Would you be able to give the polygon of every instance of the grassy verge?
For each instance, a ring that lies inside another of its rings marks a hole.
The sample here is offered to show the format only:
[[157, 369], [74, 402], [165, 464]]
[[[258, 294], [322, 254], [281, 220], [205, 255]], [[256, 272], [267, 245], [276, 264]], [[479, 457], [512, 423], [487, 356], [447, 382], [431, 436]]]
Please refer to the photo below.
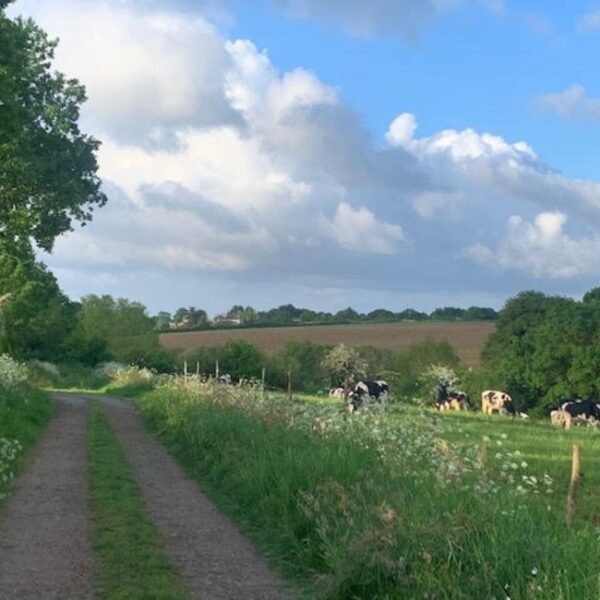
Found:
[[[564, 527], [564, 486], [554, 476], [532, 470], [526, 462], [547, 454], [556, 433], [548, 429], [539, 433], [545, 443], [533, 440], [516, 455], [501, 444], [508, 443], [501, 428], [495, 433], [496, 421], [475, 421], [471, 435], [478, 437], [470, 445], [460, 436], [466, 425], [461, 421], [441, 428], [433, 415], [419, 417], [409, 411], [385, 416], [360, 414], [348, 419], [329, 409], [285, 405], [283, 401], [261, 402], [258, 396], [225, 397], [226, 390], [204, 388], [198, 392], [164, 388], [146, 396], [139, 402], [151, 426], [159, 432], [168, 447], [224, 511], [232, 515], [289, 577], [306, 583], [313, 598], [551, 598], [574, 599], [599, 598], [598, 563], [600, 544], [595, 525], [581, 518], [574, 530]], [[477, 457], [483, 430], [490, 437], [486, 466]], [[590, 556], [595, 566], [589, 569]]]
[[53, 404], [49, 397], [40, 391], [28, 388], [11, 391], [4, 390], [0, 399], [0, 503], [6, 495], [14, 477], [19, 470], [19, 459], [33, 446], [41, 431], [52, 415], [53, 411]]
[[182, 587], [167, 558], [159, 535], [146, 514], [140, 493], [116, 439], [102, 410], [96, 405], [90, 418], [87, 432], [91, 495], [95, 526], [95, 545], [97, 560], [98, 597], [102, 599], [174, 599], [183, 598]]

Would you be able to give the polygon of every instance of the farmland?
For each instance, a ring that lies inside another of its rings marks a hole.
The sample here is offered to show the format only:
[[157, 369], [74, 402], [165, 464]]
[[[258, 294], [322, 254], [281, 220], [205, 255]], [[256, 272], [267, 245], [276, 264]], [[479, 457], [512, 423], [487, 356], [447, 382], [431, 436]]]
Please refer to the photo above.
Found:
[[[596, 598], [598, 593], [597, 562], [597, 539], [598, 432], [590, 430], [555, 431], [544, 421], [520, 421], [471, 413], [444, 415], [400, 404], [363, 411], [347, 419], [336, 404], [317, 398], [289, 403], [284, 396], [262, 395], [259, 389], [224, 386], [179, 379], [140, 399], [140, 407], [151, 427], [221, 508], [228, 512], [290, 579], [308, 585], [308, 598], [428, 598]], [[580, 443], [586, 476], [578, 492], [574, 528], [565, 527], [565, 501], [569, 479], [571, 444]]]
[[291, 341], [309, 341], [314, 343], [334, 345], [341, 342], [351, 345], [370, 345], [381, 348], [397, 351], [403, 350], [415, 342], [421, 342], [427, 339], [446, 340], [452, 344], [462, 361], [469, 366], [479, 366], [480, 352], [487, 338], [495, 329], [495, 324], [486, 322], [401, 322], [403, 323], [360, 324], [242, 329], [231, 329], [165, 333], [160, 335], [160, 342], [165, 348], [173, 350], [182, 349], [186, 350], [203, 346], [218, 346], [234, 339], [244, 339], [269, 355]]

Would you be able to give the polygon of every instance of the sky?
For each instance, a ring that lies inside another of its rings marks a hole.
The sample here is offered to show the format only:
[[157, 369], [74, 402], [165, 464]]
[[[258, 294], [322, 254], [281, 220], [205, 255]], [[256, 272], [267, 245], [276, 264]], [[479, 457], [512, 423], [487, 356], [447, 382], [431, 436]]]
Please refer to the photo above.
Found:
[[109, 200], [89, 224], [58, 239], [51, 255], [39, 253], [70, 297], [106, 293], [143, 302], [152, 313], [193, 305], [215, 315], [238, 303], [264, 309], [286, 303], [334, 312], [348, 306], [364, 312], [377, 308], [430, 310], [443, 306], [502, 306], [508, 297], [527, 289], [579, 297], [600, 280], [600, 1], [576, 0], [180, 0], [17, 0], [8, 13], [33, 17], [58, 43], [54, 67], [86, 85], [88, 100], [82, 109], [81, 128], [103, 142], [98, 153], [100, 177]]

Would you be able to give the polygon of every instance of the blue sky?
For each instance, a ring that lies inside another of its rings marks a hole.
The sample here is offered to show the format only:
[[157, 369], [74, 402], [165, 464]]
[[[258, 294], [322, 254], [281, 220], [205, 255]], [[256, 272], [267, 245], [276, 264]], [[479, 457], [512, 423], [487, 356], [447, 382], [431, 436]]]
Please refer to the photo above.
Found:
[[33, 16], [51, 35], [61, 37], [55, 66], [85, 83], [90, 98], [82, 114], [82, 126], [102, 140], [99, 169], [110, 201], [90, 226], [59, 239], [52, 256], [43, 256], [71, 297], [103, 292], [140, 300], [153, 311], [195, 304], [214, 314], [239, 303], [264, 308], [286, 302], [333, 311], [351, 305], [358, 309], [485, 305], [500, 307], [508, 296], [526, 288], [577, 296], [598, 284], [600, 273], [600, 154], [596, 151], [600, 128], [600, 2], [519, 2], [508, 0], [220, 0], [19, 0], [10, 11]]

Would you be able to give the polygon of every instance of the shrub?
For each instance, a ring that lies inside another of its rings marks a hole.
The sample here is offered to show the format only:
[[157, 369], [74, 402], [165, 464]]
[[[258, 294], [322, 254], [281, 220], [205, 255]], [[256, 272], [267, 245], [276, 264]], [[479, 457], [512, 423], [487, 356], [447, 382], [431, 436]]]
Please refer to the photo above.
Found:
[[0, 388], [6, 391], [13, 391], [24, 385], [28, 379], [28, 372], [25, 364], [15, 360], [5, 353], [0, 356]]

